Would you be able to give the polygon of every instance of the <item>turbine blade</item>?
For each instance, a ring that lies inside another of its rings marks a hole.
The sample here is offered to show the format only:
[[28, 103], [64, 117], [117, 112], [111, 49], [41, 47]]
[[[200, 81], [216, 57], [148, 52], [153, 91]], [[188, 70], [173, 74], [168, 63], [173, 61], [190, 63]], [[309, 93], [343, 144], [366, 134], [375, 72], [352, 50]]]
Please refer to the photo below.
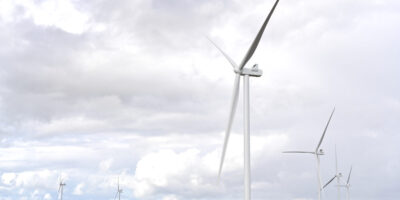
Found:
[[347, 183], [348, 185], [349, 183], [352, 171], [352, 165], [348, 176]]
[[330, 184], [336, 177], [335, 175], [334, 177], [327, 182], [323, 187], [324, 188]]
[[221, 53], [229, 62], [233, 67], [235, 71], [237, 71], [239, 67], [237, 65], [233, 60], [233, 59], [230, 58], [219, 46], [208, 37], [206, 37]]
[[330, 122], [333, 115], [335, 111], [335, 108], [334, 108], [327, 123], [321, 138], [317, 147], [315, 151], [317, 152], [321, 145], [325, 135]]
[[59, 185], [58, 193], [60, 193], [61, 187], [62, 187], [63, 179], [62, 178], [58, 179], [60, 180]]
[[336, 175], [338, 175], [338, 167], [337, 156], [337, 152], [336, 143], [335, 146], [335, 159], [336, 171]]
[[308, 153], [313, 154], [316, 152], [299, 151], [284, 151], [281, 153]]
[[117, 193], [115, 195], [114, 200], [116, 200], [116, 199], [118, 195], [119, 191], [117, 191]]
[[257, 47], [265, 29], [276, 7], [279, 1], [280, 0], [276, 0], [275, 4], [274, 5], [270, 11], [267, 17], [259, 31], [256, 37], [248, 50], [239, 67], [239, 70], [242, 70], [243, 68], [254, 53]]
[[237, 105], [237, 103], [239, 92], [240, 78], [240, 74], [236, 74], [234, 85], [233, 95], [232, 100], [230, 113], [229, 117], [228, 124], [225, 135], [224, 143], [222, 151], [222, 154], [220, 162], [218, 178], [219, 180], [221, 174], [225, 156], [226, 151], [229, 138], [232, 125]]

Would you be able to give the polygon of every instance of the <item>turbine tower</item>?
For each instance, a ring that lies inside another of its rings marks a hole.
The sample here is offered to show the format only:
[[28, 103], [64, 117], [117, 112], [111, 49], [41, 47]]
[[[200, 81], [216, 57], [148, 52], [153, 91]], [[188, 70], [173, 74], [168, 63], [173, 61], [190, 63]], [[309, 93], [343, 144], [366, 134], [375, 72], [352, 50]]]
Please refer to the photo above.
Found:
[[[323, 189], [326, 187], [336, 178], [337, 182], [337, 185], [341, 185], [340, 178], [342, 177], [342, 173], [338, 172], [338, 168], [337, 155], [336, 144], [335, 147], [335, 161], [336, 171], [335, 176], [328, 181], [323, 187]], [[338, 199], [340, 200], [340, 187], [337, 187], [338, 191]]]
[[236, 75], [234, 83], [233, 95], [228, 123], [226, 130], [220, 163], [219, 170], [218, 179], [220, 180], [223, 165], [228, 142], [237, 104], [239, 92], [240, 79], [242, 75], [244, 79], [243, 90], [244, 88], [244, 157], [244, 188], [245, 200], [250, 200], [251, 196], [250, 159], [250, 119], [249, 105], [250, 107], [249, 98], [249, 77], [260, 77], [263, 71], [258, 69], [257, 65], [254, 65], [251, 69], [247, 68], [244, 68], [246, 64], [250, 59], [254, 53], [266, 27], [279, 1], [277, 0], [273, 6], [255, 38], [251, 45], [240, 64], [238, 65], [220, 48], [213, 42], [209, 39], [215, 46], [223, 55], [229, 62], [233, 66], [234, 72]]
[[320, 156], [323, 155], [324, 155], [324, 153], [323, 149], [320, 149], [320, 147], [324, 138], [328, 127], [332, 117], [335, 111], [335, 107], [332, 112], [326, 125], [321, 138], [315, 150], [316, 151], [285, 151], [282, 153], [299, 153], [314, 154], [316, 159], [317, 170], [318, 184], [318, 199], [320, 200], [321, 198], [321, 191], [323, 187], [322, 187], [320, 171]]
[[62, 179], [60, 179], [58, 192], [59, 198], [61, 200], [63, 199], [63, 189], [65, 185], [66, 187], [66, 183], [62, 181], [64, 180]]
[[347, 180], [346, 184], [340, 185], [337, 186], [340, 187], [345, 187], [347, 191], [346, 197], [347, 195], [347, 200], [349, 200], [349, 195], [350, 185], [349, 181], [350, 183], [350, 179], [352, 171], [352, 167], [351, 166], [350, 170]]
[[124, 190], [120, 189], [119, 178], [118, 176], [118, 181], [117, 192], [114, 199], [115, 200], [117, 199], [117, 195], [118, 196], [118, 200], [120, 200], [120, 195], [123, 191]]

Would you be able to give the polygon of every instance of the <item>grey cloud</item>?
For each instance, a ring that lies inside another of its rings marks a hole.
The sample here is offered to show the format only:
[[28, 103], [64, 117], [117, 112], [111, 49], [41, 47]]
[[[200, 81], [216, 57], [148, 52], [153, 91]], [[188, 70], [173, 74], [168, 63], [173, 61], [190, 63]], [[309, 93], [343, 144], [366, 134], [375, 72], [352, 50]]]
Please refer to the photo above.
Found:
[[[70, 34], [56, 28], [35, 25], [32, 19], [23, 18], [11, 23], [1, 21], [0, 74], [0, 128], [3, 139], [0, 172], [21, 172], [43, 168], [68, 171], [71, 175], [71, 189], [82, 181], [81, 176], [98, 181], [104, 175], [112, 177], [124, 170], [132, 177], [135, 173], [135, 168], [140, 159], [161, 149], [172, 149], [176, 154], [195, 147], [203, 154], [219, 150], [226, 121], [232, 82], [229, 66], [212, 46], [203, 38], [202, 33], [210, 35], [237, 61], [248, 46], [272, 1], [233, 2], [189, 1], [101, 1], [75, 3], [78, 10], [90, 14], [88, 31], [81, 34]], [[333, 156], [335, 142], [339, 148], [340, 168], [345, 175], [352, 163], [354, 167], [351, 196], [355, 199], [398, 199], [397, 185], [399, 160], [397, 128], [400, 110], [398, 68], [399, 43], [398, 14], [399, 4], [395, 1], [335, 1], [321, 2], [299, 1], [282, 1], [251, 63], [257, 62], [264, 71], [264, 77], [252, 81], [252, 135], [263, 138], [276, 134], [285, 135], [289, 140], [275, 149], [263, 148], [253, 162], [254, 199], [282, 199], [315, 198], [316, 180], [312, 158], [281, 155], [280, 151], [288, 149], [311, 149], [316, 145], [331, 110], [335, 104], [337, 109], [323, 146], [328, 154], [322, 158], [323, 178], [330, 177], [334, 171]], [[214, 190], [209, 190], [216, 178], [213, 173], [200, 173], [206, 186], [180, 188], [191, 174], [187, 171], [166, 187], [155, 187], [154, 193], [144, 198], [159, 199], [167, 195], [174, 195], [180, 199], [240, 199], [242, 190], [241, 170], [225, 171], [222, 186]], [[37, 157], [25, 157], [14, 163], [7, 153], [54, 147], [66, 149], [71, 156], [58, 152], [37, 153]], [[96, 197], [96, 181], [86, 181], [85, 186], [89, 192], [81, 197], [87, 199]], [[114, 159], [109, 172], [98, 172], [99, 163], [108, 159]], [[233, 132], [240, 133], [242, 113], [239, 105]], [[113, 192], [112, 188], [104, 180], [102, 196]], [[86, 155], [74, 156], [74, 148], [84, 148]], [[99, 23], [106, 27], [104, 31], [96, 32], [93, 27]], [[326, 191], [329, 197], [335, 197], [335, 187]], [[27, 142], [31, 147], [19, 146], [16, 141]], [[132, 197], [134, 188], [130, 188], [125, 195]], [[10, 191], [7, 195], [18, 196], [17, 192]], [[125, 148], [113, 148], [120, 145]]]

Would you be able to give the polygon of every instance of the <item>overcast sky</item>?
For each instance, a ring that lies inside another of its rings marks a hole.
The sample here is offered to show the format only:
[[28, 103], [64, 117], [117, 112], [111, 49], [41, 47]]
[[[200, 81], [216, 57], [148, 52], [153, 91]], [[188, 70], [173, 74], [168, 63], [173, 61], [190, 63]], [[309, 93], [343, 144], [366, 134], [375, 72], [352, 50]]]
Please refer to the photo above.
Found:
[[[64, 199], [113, 199], [116, 192], [118, 176], [123, 192], [120, 199], [169, 200], [190, 200], [243, 199], [242, 97], [240, 100], [220, 184], [218, 184], [218, 167], [230, 103], [234, 74], [230, 65], [205, 37], [210, 37], [237, 62], [241, 60], [273, 4], [274, 0], [112, 0], [83, 1], [74, 0], [0, 0], [0, 200], [56, 200], [60, 176], [65, 180]], [[338, 151], [339, 169], [346, 178], [352, 164], [350, 199], [363, 200], [400, 200], [400, 120], [400, 1], [393, 0], [281, 0], [248, 67], [256, 63], [265, 72], [261, 78], [250, 78], [251, 91], [252, 189], [253, 200], [309, 200], [317, 198], [317, 184], [315, 161], [311, 155], [283, 155], [284, 150], [312, 150], [316, 147], [330, 113], [335, 106], [336, 110], [322, 146], [326, 154], [320, 159], [323, 183], [335, 174], [334, 155], [335, 143]], [[338, 199], [335, 185], [330, 185], [325, 192], [325, 199]]]

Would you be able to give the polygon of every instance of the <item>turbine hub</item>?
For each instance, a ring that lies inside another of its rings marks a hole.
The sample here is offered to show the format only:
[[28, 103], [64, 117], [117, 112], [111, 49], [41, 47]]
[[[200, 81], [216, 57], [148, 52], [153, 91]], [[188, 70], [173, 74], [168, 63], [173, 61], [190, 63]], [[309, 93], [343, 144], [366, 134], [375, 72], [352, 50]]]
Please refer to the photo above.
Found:
[[252, 68], [252, 71], [258, 71], [258, 64], [254, 64]]

